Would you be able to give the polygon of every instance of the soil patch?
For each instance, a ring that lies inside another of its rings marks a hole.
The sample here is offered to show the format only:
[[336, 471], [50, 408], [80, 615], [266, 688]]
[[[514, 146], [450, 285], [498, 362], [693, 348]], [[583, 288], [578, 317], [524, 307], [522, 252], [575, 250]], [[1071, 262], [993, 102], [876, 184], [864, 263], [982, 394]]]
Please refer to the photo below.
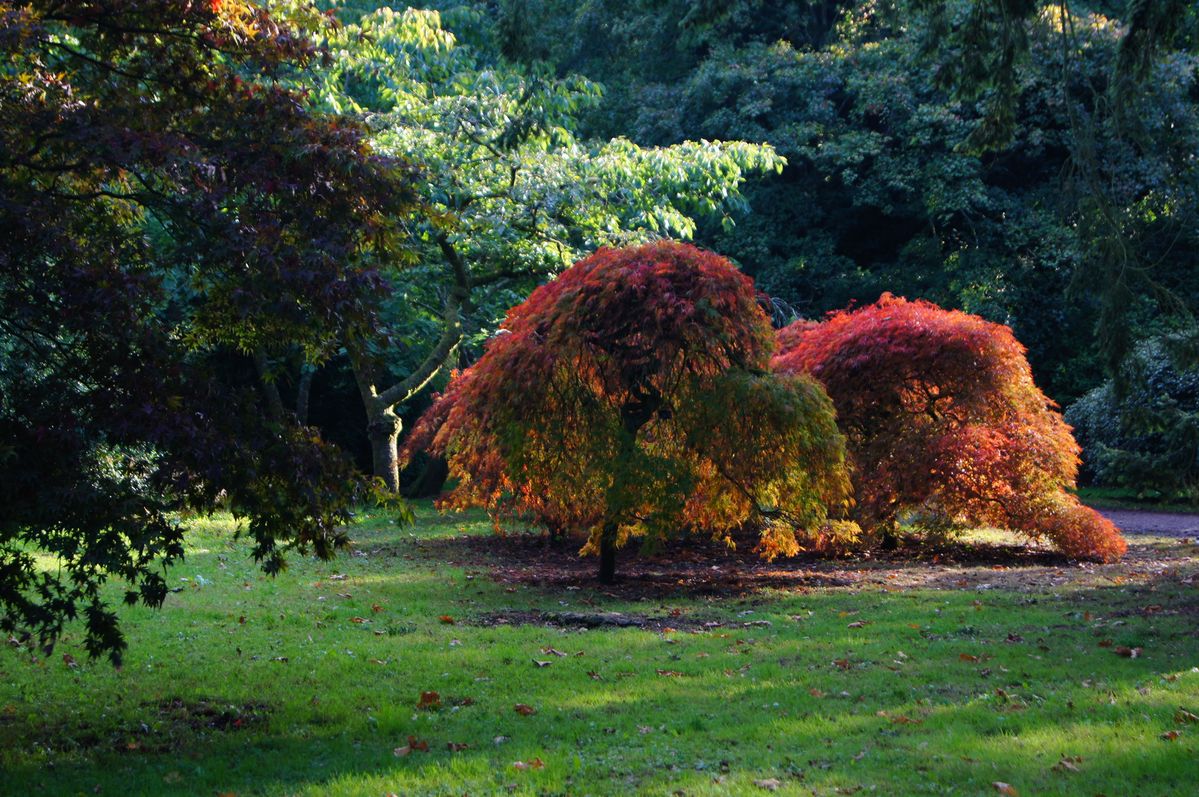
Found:
[[[1061, 588], [1090, 588], [1173, 579], [1199, 584], [1199, 545], [1186, 539], [1166, 539], [1129, 536], [1129, 554], [1120, 562], [1109, 565], [1073, 561], [1049, 548], [1029, 543], [1003, 544], [954, 541], [933, 545], [911, 540], [895, 551], [833, 558], [812, 553], [766, 563], [753, 553], [753, 538], [738, 539], [735, 549], [704, 539], [674, 540], [650, 555], [631, 547], [619, 553], [617, 584], [599, 585], [596, 579], [597, 559], [578, 556], [579, 541], [552, 541], [542, 534], [529, 534], [475, 535], [412, 542], [407, 556], [450, 564], [508, 585], [576, 592], [577, 605], [594, 606], [600, 597], [628, 600], [650, 600], [679, 595], [737, 597], [768, 589], [799, 591], [818, 589], [997, 589], [1046, 591]], [[546, 622], [538, 616], [521, 621]]]
[[471, 624], [485, 626], [516, 625], [539, 625], [554, 628], [583, 630], [621, 628], [634, 628], [658, 632], [676, 631], [699, 632], [720, 628], [747, 628], [769, 626], [770, 622], [765, 620], [743, 621], [725, 621], [688, 616], [677, 613], [655, 616], [636, 613], [606, 612], [544, 612], [524, 610], [506, 610], [482, 615], [470, 620]]

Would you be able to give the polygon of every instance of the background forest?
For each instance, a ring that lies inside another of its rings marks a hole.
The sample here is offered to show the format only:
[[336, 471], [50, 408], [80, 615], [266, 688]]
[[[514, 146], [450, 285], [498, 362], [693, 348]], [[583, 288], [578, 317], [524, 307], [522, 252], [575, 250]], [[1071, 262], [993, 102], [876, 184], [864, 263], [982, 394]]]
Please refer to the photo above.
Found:
[[[1191, 374], [1197, 283], [1199, 88], [1196, 84], [1196, 10], [1188, 4], [1032, 3], [815, 2], [644, 0], [638, 2], [502, 0], [496, 3], [439, 3], [440, 25], [470, 57], [469, 73], [551, 86], [563, 102], [540, 110], [571, 140], [665, 147], [696, 141], [742, 141], [769, 145], [786, 166], [746, 172], [742, 201], [697, 217], [695, 229], [662, 227], [732, 258], [772, 298], [779, 323], [874, 300], [884, 291], [962, 309], [1010, 325], [1027, 348], [1037, 381], [1068, 413], [1087, 452], [1083, 479], [1157, 498], [1189, 498], [1199, 471], [1199, 397]], [[312, 419], [366, 462], [363, 420], [346, 411], [355, 402], [348, 368], [331, 367], [318, 376]], [[502, 309], [555, 266], [542, 264], [505, 277], [464, 319], [476, 342], [457, 353], [457, 365], [471, 362]], [[1157, 30], [1140, 77], [1121, 78], [1121, 59], [1133, 59], [1123, 33], [1145, 5], [1170, 18], [1168, 30]], [[400, 376], [425, 354], [417, 331], [432, 329], [438, 315], [404, 318], [408, 337], [390, 366]], [[377, 3], [350, 2], [333, 6], [340, 20], [369, 29]], [[546, 194], [548, 214], [561, 198]]]

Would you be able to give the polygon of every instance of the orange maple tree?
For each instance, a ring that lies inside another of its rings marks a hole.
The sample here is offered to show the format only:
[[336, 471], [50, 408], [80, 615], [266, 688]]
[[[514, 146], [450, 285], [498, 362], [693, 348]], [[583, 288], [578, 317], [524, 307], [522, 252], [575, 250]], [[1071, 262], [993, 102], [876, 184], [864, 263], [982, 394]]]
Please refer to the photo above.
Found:
[[458, 486], [442, 501], [448, 507], [485, 506], [495, 514], [527, 517], [560, 531], [587, 534], [583, 553], [599, 553], [601, 581], [614, 578], [616, 549], [634, 537], [652, 543], [681, 532], [702, 532], [731, 543], [730, 533], [750, 520], [759, 523], [759, 552], [767, 558], [798, 551], [795, 529], [816, 529], [826, 522], [828, 506], [846, 503], [849, 487], [842, 436], [837, 429], [831, 400], [816, 381], [804, 375], [775, 375], [768, 370], [775, 337], [750, 280], [724, 258], [681, 243], [661, 242], [633, 248], [603, 249], [582, 260], [513, 309], [477, 364], [457, 376], [417, 423], [404, 448], [406, 456], [423, 447], [446, 456]]
[[863, 529], [890, 536], [904, 514], [942, 525], [989, 524], [1049, 539], [1068, 555], [1113, 561], [1127, 549], [1116, 527], [1069, 492], [1075, 486], [1080, 450], [1054, 403], [1036, 387], [1024, 350], [1009, 327], [958, 311], [948, 311], [926, 301], [910, 301], [886, 294], [876, 303], [856, 310], [833, 313], [822, 322], [800, 321], [778, 332], [780, 349], [772, 364], [779, 373], [812, 375], [824, 385], [836, 405], [839, 425], [848, 440], [856, 502], [853, 515]]

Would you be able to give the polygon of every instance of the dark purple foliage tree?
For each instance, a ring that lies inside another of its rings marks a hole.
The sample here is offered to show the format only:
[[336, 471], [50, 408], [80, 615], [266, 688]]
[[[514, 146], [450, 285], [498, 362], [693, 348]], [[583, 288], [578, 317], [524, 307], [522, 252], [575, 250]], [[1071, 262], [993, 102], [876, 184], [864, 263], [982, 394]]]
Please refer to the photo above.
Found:
[[329, 556], [340, 543], [348, 506], [370, 490], [340, 455], [284, 412], [276, 390], [259, 382], [252, 360], [299, 349], [319, 361], [345, 326], [365, 319], [381, 282], [368, 264], [398, 254], [394, 223], [412, 204], [405, 170], [370, 153], [360, 129], [340, 118], [314, 115], [279, 80], [321, 54], [258, 7], [240, 2], [164, 0], [2, 1], [0, 18], [0, 299], [0, 630], [48, 648], [77, 615], [85, 619], [88, 650], [119, 662], [124, 643], [103, 586], [119, 579], [127, 603], [161, 604], [167, 591], [163, 568], [181, 557], [185, 518], [226, 505], [247, 522], [256, 557], [269, 573], [279, 570], [289, 547]]

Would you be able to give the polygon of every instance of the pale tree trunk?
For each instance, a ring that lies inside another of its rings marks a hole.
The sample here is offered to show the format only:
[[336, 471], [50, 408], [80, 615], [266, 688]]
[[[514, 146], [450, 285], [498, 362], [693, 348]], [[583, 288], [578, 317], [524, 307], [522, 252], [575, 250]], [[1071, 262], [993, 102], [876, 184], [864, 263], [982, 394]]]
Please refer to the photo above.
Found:
[[389, 490], [399, 491], [399, 463], [397, 443], [403, 423], [394, 408], [414, 398], [439, 373], [457, 349], [463, 334], [461, 310], [470, 293], [471, 283], [468, 267], [445, 236], [439, 236], [437, 242], [450, 266], [454, 282], [445, 303], [442, 335], [420, 365], [403, 380], [385, 388], [378, 383], [383, 370], [371, 356], [361, 337], [351, 337], [346, 346], [368, 419], [368, 435], [371, 441], [374, 475], [382, 479]]
[[392, 492], [398, 492], [400, 484], [399, 479], [398, 439], [402, 426], [402, 421], [392, 407], [384, 407], [368, 419], [368, 431], [371, 444], [374, 475], [382, 479], [387, 489]]

